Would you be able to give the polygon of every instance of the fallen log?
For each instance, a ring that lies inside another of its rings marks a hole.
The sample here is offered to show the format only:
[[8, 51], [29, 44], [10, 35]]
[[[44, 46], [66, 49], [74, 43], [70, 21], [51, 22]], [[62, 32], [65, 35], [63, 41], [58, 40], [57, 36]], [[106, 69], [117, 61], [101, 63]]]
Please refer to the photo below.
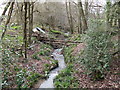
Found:
[[60, 48], [64, 45], [68, 46], [67, 42], [68, 43], [76, 43], [74, 44], [79, 43], [83, 43], [79, 41], [63, 40], [61, 40], [57, 39], [59, 40], [52, 38], [51, 39], [48, 35], [34, 34], [32, 36], [37, 38], [37, 40], [46, 44], [50, 44], [53, 48], [58, 49], [56, 48]]
[[116, 54], [120, 54], [120, 51], [117, 51], [112, 54], [114, 57]]
[[52, 39], [49, 40], [45, 39], [47, 40], [42, 40], [45, 41], [49, 42], [62, 43], [84, 43], [79, 41], [75, 41], [67, 40], [68, 41], [62, 40], [50, 40]]
[[55, 40], [54, 38], [50, 38], [43, 35], [38, 34], [34, 34], [31, 36], [36, 37], [37, 37], [38, 41], [47, 42], [52, 42], [65, 43], [81, 43], [83, 42], [77, 41], [65, 40]]

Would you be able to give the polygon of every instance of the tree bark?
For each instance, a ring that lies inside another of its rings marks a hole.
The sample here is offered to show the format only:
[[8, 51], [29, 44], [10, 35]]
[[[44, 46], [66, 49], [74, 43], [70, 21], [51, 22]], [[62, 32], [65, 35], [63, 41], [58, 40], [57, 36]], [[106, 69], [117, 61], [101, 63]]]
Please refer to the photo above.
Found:
[[29, 13], [28, 11], [29, 15], [28, 13], [29, 17], [29, 38], [28, 41], [29, 39], [29, 44], [33, 43], [31, 41], [32, 32], [33, 26], [33, 14], [34, 10], [33, 12], [34, 8], [34, 2], [31, 2], [31, 5], [29, 2], [29, 11], [28, 9]]
[[71, 2], [69, 1], [68, 3], [67, 0], [66, 1], [66, 9], [68, 21], [70, 28], [71, 34], [73, 34], [74, 30], [73, 22], [73, 18], [71, 12]]
[[69, 0], [69, 8], [70, 20], [70, 24], [71, 30], [71, 34], [75, 33], [74, 32], [73, 20], [71, 8], [71, 2]]
[[118, 37], [118, 49], [119, 53], [118, 54], [118, 58], [120, 58], [120, 19], [118, 19], [118, 23], [119, 27], [118, 25], [119, 29], [118, 27], [118, 34], [119, 32]]
[[78, 33], [81, 34], [82, 34], [82, 21], [81, 23], [82, 19], [80, 13], [78, 15]]
[[24, 32], [23, 30], [24, 34], [24, 38], [23, 39], [24, 43], [25, 51], [24, 50], [25, 59], [27, 59], [27, 2], [24, 2], [25, 7], [24, 8], [25, 13], [24, 14]]
[[88, 5], [88, 0], [85, 0], [85, 13], [86, 21], [88, 21], [88, 14], [89, 12], [88, 8], [89, 4]]
[[[70, 20], [70, 19], [68, 7], [68, 3], [67, 0], [66, 1], [66, 10], [68, 21], [70, 27]], [[70, 29], [71, 29], [72, 28], [70, 28]]]
[[[8, 2], [4, 9], [3, 13], [2, 14], [3, 17], [8, 9], [8, 7], [9, 7], [11, 2]], [[3, 20], [3, 18], [0, 18], [0, 25]]]
[[85, 17], [85, 13], [84, 13], [81, 0], [78, 0], [78, 2], [79, 12], [82, 18], [83, 26], [83, 32], [84, 32], [88, 29], [87, 22]]
[[9, 13], [8, 11], [8, 16], [7, 20], [5, 24], [4, 32], [2, 33], [1, 40], [2, 40], [7, 30], [7, 26], [10, 21], [12, 14], [14, 3], [13, 1], [10, 6]]
[[29, 25], [29, 38], [28, 36], [29, 40], [28, 38], [29, 44], [31, 44], [31, 14], [30, 16], [31, 12], [30, 6], [31, 6], [30, 2], [28, 2], [28, 13]]

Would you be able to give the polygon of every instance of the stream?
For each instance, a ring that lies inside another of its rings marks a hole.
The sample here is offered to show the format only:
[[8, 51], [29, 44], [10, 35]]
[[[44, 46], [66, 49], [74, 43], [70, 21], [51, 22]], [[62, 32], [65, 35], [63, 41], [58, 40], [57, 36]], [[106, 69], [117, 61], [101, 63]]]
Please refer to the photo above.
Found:
[[54, 69], [51, 71], [50, 72], [48, 75], [49, 75], [49, 78], [41, 84], [39, 88], [54, 88], [53, 80], [54, 80], [57, 75], [58, 75], [60, 71], [64, 69], [66, 66], [64, 61], [64, 57], [61, 53], [62, 49], [55, 49], [53, 53], [52, 54], [54, 58], [54, 60], [58, 60], [58, 67]]

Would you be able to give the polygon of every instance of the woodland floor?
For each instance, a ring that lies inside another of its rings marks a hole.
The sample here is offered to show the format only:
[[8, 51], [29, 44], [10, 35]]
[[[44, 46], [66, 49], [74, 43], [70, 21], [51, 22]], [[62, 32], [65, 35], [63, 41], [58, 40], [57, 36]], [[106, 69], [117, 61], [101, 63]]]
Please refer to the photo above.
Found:
[[[74, 73], [74, 75], [78, 80], [80, 84], [79, 83], [79, 88], [120, 88], [120, 60], [119, 60], [115, 58], [113, 58], [113, 62], [111, 64], [110, 69], [107, 73], [105, 79], [101, 81], [94, 81], [94, 82], [90, 80], [90, 77], [88, 75], [84, 74], [85, 71], [83, 66], [79, 64], [74, 63], [76, 64], [74, 64], [75, 69], [76, 67], [78, 72], [76, 73]], [[31, 67], [35, 67], [34, 68], [35, 73], [36, 72], [42, 74], [46, 74], [44, 73], [45, 67], [44, 65], [46, 64], [50, 64], [52, 62], [48, 59], [51, 58], [49, 54], [49, 56], [45, 56], [39, 55], [37, 56], [41, 59], [39, 60], [37, 60], [30, 57], [35, 53], [39, 52], [41, 48], [40, 45], [40, 43], [35, 43], [33, 49], [29, 49], [28, 51], [29, 61], [28, 59], [27, 63], [23, 62], [24, 61], [23, 57], [20, 57], [19, 60], [21, 61], [17, 62], [17, 65], [21, 67], [22, 68], [26, 68], [28, 70], [32, 71], [33, 69], [33, 68], [31, 70]], [[77, 47], [74, 48], [73, 55], [75, 55], [80, 51], [84, 49], [85, 45], [86, 44], [80, 43], [82, 44], [78, 44]], [[40, 85], [45, 79], [40, 79], [39, 81], [38, 79], [38, 82], [35, 82], [37, 83], [33, 85], [33, 88], [38, 88]], [[52, 54], [53, 49], [51, 52]], [[12, 32], [11, 35], [13, 34]]]
[[[120, 59], [113, 58], [113, 62], [111, 64], [110, 68], [108, 72], [105, 73], [107, 73], [104, 80], [98, 81], [92, 81], [89, 76], [84, 73], [86, 71], [82, 68], [85, 68], [83, 66], [79, 64], [75, 64], [74, 67], [77, 68], [78, 72], [73, 75], [78, 79], [80, 84], [79, 85], [80, 88], [120, 88]], [[84, 48], [85, 45], [83, 43], [78, 45], [76, 46], [78, 47], [74, 48], [73, 54], [74, 53], [75, 54]]]

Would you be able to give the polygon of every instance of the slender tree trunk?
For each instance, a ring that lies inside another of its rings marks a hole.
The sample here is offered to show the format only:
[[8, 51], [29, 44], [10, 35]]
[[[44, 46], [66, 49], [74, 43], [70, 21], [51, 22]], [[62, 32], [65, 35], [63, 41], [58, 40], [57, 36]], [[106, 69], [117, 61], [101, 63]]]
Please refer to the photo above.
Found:
[[25, 59], [27, 59], [27, 2], [24, 2], [25, 5], [24, 10], [25, 11], [24, 16], [24, 39], [23, 37], [24, 42], [25, 52], [24, 50]]
[[8, 16], [7, 20], [5, 24], [4, 32], [2, 33], [1, 40], [2, 40], [7, 30], [7, 26], [10, 21], [12, 14], [14, 3], [13, 1], [10, 6], [9, 13], [8, 11]]
[[88, 28], [87, 23], [83, 9], [81, 0], [78, 0], [78, 2], [79, 12], [82, 18], [83, 26], [83, 32], [85, 32]]
[[86, 21], [88, 21], [88, 11], [89, 13], [88, 8], [89, 3], [88, 5], [88, 0], [85, 0], [85, 13]]
[[31, 6], [29, 2], [29, 44], [31, 44], [31, 39], [33, 26], [33, 15], [34, 3], [32, 1]]
[[[68, 18], [69, 27], [71, 24], [70, 24], [70, 16], [69, 16], [68, 3], [67, 0], [66, 0], [66, 12], [67, 12], [67, 18]], [[71, 29], [71, 28], [70, 28]], [[70, 31], [71, 31], [71, 30]]]
[[120, 19], [118, 19], [118, 34], [119, 32], [118, 37], [118, 49], [119, 53], [118, 54], [118, 58], [120, 58]]
[[74, 31], [73, 20], [71, 8], [71, 2], [69, 0], [69, 10], [70, 18], [70, 22], [71, 32], [73, 35]]
[[18, 19], [20, 26], [21, 24], [22, 30], [24, 26], [24, 25], [23, 21], [24, 23], [24, 10], [23, 5], [24, 7], [24, 2], [15, 2], [17, 3], [18, 11], [18, 17], [15, 17]]
[[82, 34], [82, 21], [81, 23], [82, 19], [80, 13], [78, 15], [78, 33], [81, 34]]
[[31, 43], [31, 11], [30, 7], [31, 5], [29, 1], [28, 4], [28, 12], [29, 24], [29, 38], [28, 39], [30, 45]]
[[82, 19], [81, 14], [79, 10], [80, 10], [79, 7], [80, 9], [79, 5], [77, 5], [78, 7], [78, 33], [81, 34], [82, 34]]
[[[8, 2], [4, 9], [3, 13], [2, 14], [3, 17], [8, 9], [8, 7], [9, 7], [11, 2]], [[0, 18], [0, 25], [3, 20], [3, 18]]]
[[71, 6], [70, 2], [71, 4], [70, 0], [68, 3], [67, 0], [66, 1], [66, 9], [68, 20], [68, 21], [70, 28], [71, 33], [73, 34], [73, 30], [74, 28], [73, 24], [73, 20], [71, 12]]

